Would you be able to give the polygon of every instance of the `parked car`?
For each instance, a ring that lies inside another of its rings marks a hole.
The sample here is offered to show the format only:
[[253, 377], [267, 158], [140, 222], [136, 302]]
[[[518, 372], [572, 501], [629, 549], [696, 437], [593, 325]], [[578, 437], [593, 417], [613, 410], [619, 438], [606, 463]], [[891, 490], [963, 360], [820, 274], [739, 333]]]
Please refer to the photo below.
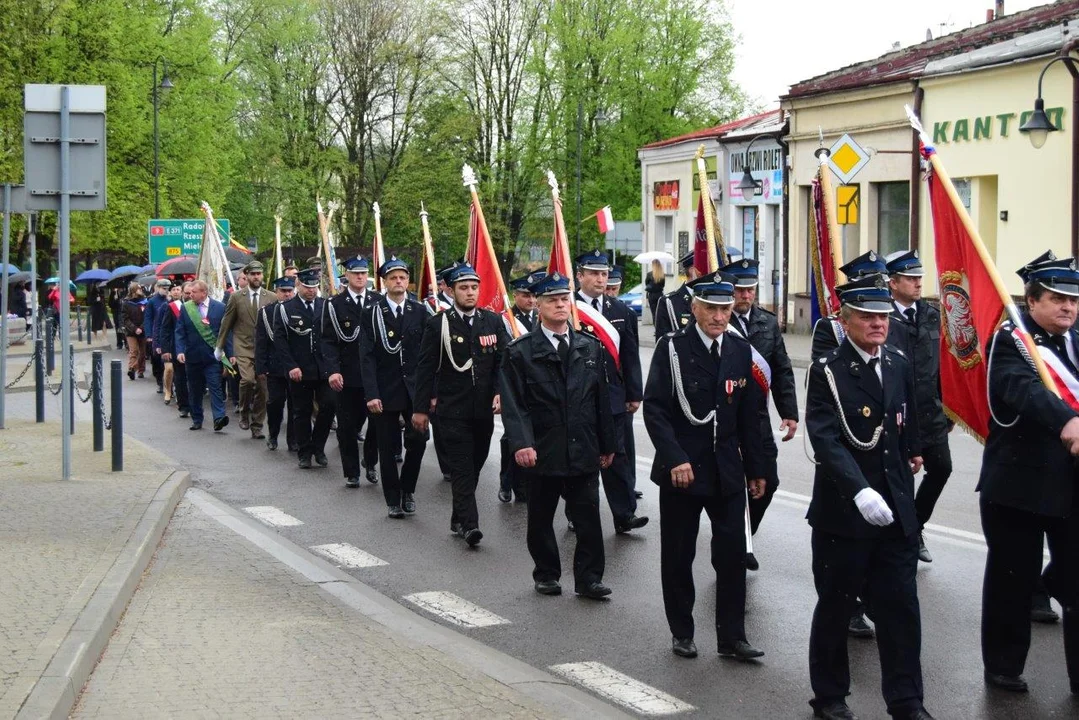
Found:
[[644, 291], [644, 287], [643, 283], [639, 283], [626, 292], [617, 297], [632, 309], [638, 317], [642, 317], [642, 306]]

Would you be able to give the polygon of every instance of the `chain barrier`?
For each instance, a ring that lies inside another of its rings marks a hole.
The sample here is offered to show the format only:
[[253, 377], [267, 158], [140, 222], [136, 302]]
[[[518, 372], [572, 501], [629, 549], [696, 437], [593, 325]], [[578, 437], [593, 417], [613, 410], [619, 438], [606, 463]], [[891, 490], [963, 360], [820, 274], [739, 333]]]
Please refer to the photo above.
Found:
[[[83, 370], [83, 378], [87, 388], [86, 396], [84, 397], [79, 390], [78, 383], [74, 383], [75, 393], [81, 403], [86, 403], [90, 401], [92, 394], [92, 389], [91, 380], [89, 377], [89, 373]], [[74, 369], [71, 370], [74, 374]]]
[[33, 365], [37, 357], [37, 351], [35, 347], [35, 351], [31, 355], [27, 364], [19, 374], [19, 375], [9, 382], [5, 384], [4, 388], [5, 390], [13, 388], [27, 373]]
[[105, 414], [105, 405], [103, 373], [103, 361], [97, 368], [93, 380], [97, 385], [100, 390], [98, 394], [99, 401], [96, 409], [102, 421], [105, 430], [112, 430], [112, 421], [111, 417]]
[[45, 380], [46, 388], [50, 394], [54, 396], [58, 396], [62, 392], [63, 388], [63, 383], [62, 381], [54, 387], [52, 383], [48, 374], [45, 374]]

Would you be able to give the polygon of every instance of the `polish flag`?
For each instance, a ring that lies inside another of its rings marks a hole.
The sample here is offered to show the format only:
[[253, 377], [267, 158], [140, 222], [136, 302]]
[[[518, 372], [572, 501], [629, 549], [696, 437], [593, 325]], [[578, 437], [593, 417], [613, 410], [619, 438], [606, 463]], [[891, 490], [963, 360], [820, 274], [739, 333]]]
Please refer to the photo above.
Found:
[[614, 229], [614, 223], [613, 214], [610, 206], [608, 205], [597, 211], [596, 215], [598, 223], [599, 231], [601, 234], [605, 234]]

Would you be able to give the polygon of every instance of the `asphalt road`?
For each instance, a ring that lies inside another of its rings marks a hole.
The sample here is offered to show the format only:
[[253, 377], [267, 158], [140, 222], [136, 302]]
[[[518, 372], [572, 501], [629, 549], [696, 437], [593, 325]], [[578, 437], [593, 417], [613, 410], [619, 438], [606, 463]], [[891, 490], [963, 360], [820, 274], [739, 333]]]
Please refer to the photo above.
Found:
[[[575, 662], [599, 662], [693, 706], [684, 716], [726, 718], [811, 718], [807, 659], [808, 637], [815, 597], [810, 566], [809, 529], [804, 518], [813, 472], [802, 433], [780, 447], [780, 489], [754, 542], [761, 569], [749, 577], [747, 625], [749, 639], [767, 653], [758, 665], [746, 665], [717, 658], [711, 625], [714, 614], [714, 574], [708, 562], [708, 529], [703, 523], [696, 564], [699, 659], [674, 658], [663, 611], [659, 575], [658, 490], [647, 478], [653, 449], [639, 417], [636, 423], [638, 487], [645, 492], [638, 513], [651, 516], [652, 524], [629, 535], [616, 537], [607, 505], [602, 501], [607, 558], [605, 581], [615, 590], [609, 602], [596, 603], [572, 596], [542, 597], [532, 590], [530, 558], [525, 545], [525, 507], [497, 501], [499, 429], [478, 490], [483, 543], [474, 551], [449, 534], [450, 488], [440, 479], [432, 445], [427, 446], [417, 494], [418, 514], [403, 521], [387, 519], [381, 488], [364, 482], [360, 489], [344, 488], [335, 438], [328, 443], [329, 469], [298, 471], [294, 455], [271, 451], [239, 429], [237, 415], [225, 433], [189, 432], [173, 407], [163, 407], [148, 379], [125, 384], [125, 430], [186, 464], [199, 485], [235, 507], [273, 506], [303, 522], [279, 531], [304, 547], [346, 542], [387, 564], [350, 570], [357, 578], [408, 605], [412, 593], [441, 591], [452, 593], [509, 622], [462, 631], [539, 668]], [[1026, 674], [1032, 693], [1019, 697], [985, 689], [978, 641], [981, 583], [985, 557], [974, 490], [980, 463], [981, 445], [957, 431], [951, 437], [955, 471], [939, 503], [926, 539], [936, 561], [919, 569], [926, 707], [938, 718], [1022, 719], [1079, 716], [1079, 701], [1069, 694], [1059, 626], [1036, 626]], [[885, 718], [875, 641], [850, 640], [854, 709], [863, 718]], [[567, 590], [572, 589], [572, 536], [560, 512], [556, 522]], [[641, 349], [646, 369], [652, 349]], [[797, 370], [801, 398], [804, 370]]]

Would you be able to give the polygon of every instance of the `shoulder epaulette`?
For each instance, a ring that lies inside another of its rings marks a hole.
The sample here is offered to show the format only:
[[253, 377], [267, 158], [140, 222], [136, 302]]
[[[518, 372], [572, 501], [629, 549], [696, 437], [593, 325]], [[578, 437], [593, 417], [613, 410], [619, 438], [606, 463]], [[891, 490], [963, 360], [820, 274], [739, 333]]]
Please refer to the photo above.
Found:
[[901, 357], [906, 358], [905, 353], [899, 348], [895, 346], [889, 345], [882, 346], [888, 351], [895, 353]]
[[507, 347], [512, 347], [518, 344], [526, 338], [530, 333], [526, 333], [521, 335], [518, 337], [511, 340], [507, 345]]
[[839, 347], [830, 350], [819, 358], [817, 359], [816, 363], [823, 365], [829, 364], [839, 358], [841, 348]]

